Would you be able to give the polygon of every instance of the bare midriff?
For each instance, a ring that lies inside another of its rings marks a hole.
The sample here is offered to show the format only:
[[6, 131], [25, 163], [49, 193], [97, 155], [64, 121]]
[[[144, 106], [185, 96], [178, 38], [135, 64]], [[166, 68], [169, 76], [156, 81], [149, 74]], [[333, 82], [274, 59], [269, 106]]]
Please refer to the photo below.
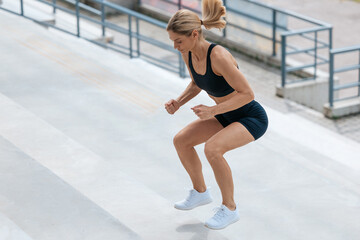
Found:
[[214, 100], [216, 104], [219, 104], [230, 99], [231, 98], [238, 93], [237, 92], [237, 91], [234, 90], [233, 92], [225, 96], [221, 97], [215, 97], [208, 94], [210, 98]]

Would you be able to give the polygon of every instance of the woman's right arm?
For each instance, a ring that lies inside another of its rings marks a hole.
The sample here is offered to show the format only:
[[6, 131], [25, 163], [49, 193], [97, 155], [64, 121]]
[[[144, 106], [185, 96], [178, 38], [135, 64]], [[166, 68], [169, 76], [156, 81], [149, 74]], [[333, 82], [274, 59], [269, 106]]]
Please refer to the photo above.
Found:
[[183, 59], [188, 69], [189, 73], [191, 77], [191, 81], [187, 87], [184, 91], [176, 100], [172, 99], [168, 102], [165, 105], [166, 109], [170, 114], [174, 114], [180, 107], [199, 94], [201, 90], [196, 84], [193, 79], [193, 77], [189, 68], [188, 61], [188, 53], [184, 54], [182, 54]]

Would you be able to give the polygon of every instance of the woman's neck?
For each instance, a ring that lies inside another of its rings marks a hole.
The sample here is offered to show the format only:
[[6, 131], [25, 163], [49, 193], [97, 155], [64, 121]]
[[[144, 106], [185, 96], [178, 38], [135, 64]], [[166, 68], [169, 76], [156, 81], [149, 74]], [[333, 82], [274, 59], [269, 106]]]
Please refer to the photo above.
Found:
[[205, 40], [206, 39], [201, 39], [196, 43], [194, 47], [191, 51], [192, 55], [195, 59], [197, 61], [201, 60], [202, 59], [206, 58], [207, 53], [210, 43]]

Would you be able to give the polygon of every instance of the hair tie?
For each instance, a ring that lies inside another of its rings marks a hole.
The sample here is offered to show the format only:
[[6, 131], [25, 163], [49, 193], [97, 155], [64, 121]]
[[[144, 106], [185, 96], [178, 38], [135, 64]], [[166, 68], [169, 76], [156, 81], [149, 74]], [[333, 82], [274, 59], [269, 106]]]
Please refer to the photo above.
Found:
[[200, 19], [201, 25], [204, 25], [203, 21], [201, 20]]

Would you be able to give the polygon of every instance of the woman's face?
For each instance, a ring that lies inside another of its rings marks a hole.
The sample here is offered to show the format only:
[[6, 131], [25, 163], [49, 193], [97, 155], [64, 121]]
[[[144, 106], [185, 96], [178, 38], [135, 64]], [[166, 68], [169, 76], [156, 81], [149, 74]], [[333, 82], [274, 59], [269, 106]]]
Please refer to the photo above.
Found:
[[172, 31], [168, 31], [169, 37], [174, 43], [174, 48], [183, 53], [190, 51], [195, 45], [196, 41], [198, 35], [196, 30], [194, 30], [194, 32], [189, 36], [182, 35], [175, 33]]

